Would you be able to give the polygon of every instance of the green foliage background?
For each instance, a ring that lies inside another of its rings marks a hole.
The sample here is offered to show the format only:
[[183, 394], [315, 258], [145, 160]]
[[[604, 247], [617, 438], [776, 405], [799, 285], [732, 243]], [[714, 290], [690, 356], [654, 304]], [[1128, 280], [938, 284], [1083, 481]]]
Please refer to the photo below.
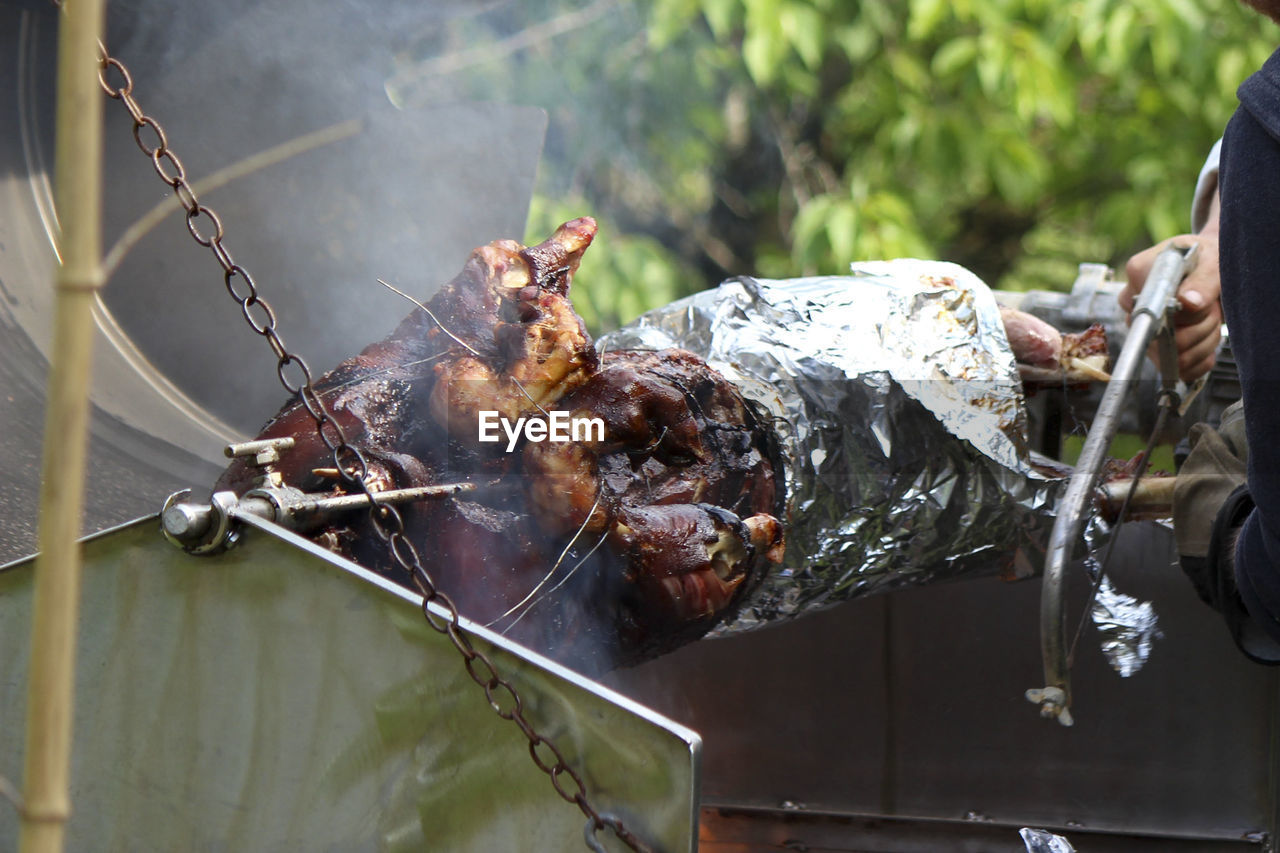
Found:
[[1233, 0], [1065, 0], [596, 0], [588, 2], [502, 2], [418, 41], [400, 57], [406, 81], [390, 90], [404, 104], [472, 97], [543, 106], [550, 113], [550, 127], [527, 239], [540, 240], [562, 220], [587, 213], [601, 221], [601, 233], [575, 282], [575, 303], [593, 330], [611, 327], [651, 307], [740, 273], [780, 277], [844, 271], [850, 261], [911, 256], [963, 263], [996, 288], [1069, 288], [1079, 261], [1104, 261], [1121, 269], [1127, 256], [1159, 239], [1186, 231], [1191, 192], [1201, 161], [1236, 106], [1235, 89], [1280, 43], [1276, 25]]

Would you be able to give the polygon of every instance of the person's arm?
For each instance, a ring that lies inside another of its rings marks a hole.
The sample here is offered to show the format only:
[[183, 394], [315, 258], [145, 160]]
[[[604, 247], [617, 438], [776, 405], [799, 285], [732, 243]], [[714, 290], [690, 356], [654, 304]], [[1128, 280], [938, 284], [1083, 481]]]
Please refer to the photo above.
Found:
[[1234, 572], [1239, 592], [1255, 624], [1280, 643], [1280, 361], [1274, 353], [1280, 317], [1280, 245], [1274, 237], [1280, 230], [1280, 85], [1280, 54], [1278, 50], [1259, 73], [1250, 78], [1238, 91], [1241, 105], [1229, 124], [1224, 139], [1221, 179], [1222, 223], [1222, 292], [1242, 394], [1248, 449], [1248, 490], [1255, 509], [1244, 515], [1234, 553]]
[[1215, 429], [1204, 423], [1193, 425], [1188, 436], [1190, 452], [1180, 468], [1174, 486], [1173, 509], [1174, 532], [1180, 564], [1202, 600], [1223, 616], [1233, 640], [1244, 654], [1258, 663], [1280, 664], [1280, 645], [1252, 618], [1237, 586], [1235, 551], [1241, 528], [1255, 506], [1247, 486], [1248, 446], [1244, 413], [1240, 402], [1225, 409], [1219, 426]]

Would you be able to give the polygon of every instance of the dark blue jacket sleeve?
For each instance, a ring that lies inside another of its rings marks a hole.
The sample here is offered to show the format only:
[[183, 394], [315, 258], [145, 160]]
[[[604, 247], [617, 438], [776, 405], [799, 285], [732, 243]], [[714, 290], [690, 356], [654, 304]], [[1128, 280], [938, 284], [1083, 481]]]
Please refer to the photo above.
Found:
[[1279, 50], [1239, 88], [1240, 105], [1224, 135], [1221, 152], [1220, 179], [1221, 208], [1220, 263], [1224, 309], [1241, 380], [1249, 448], [1248, 483], [1255, 506], [1241, 528], [1235, 551], [1236, 582], [1246, 607], [1258, 626], [1280, 642], [1280, 339], [1280, 54]]

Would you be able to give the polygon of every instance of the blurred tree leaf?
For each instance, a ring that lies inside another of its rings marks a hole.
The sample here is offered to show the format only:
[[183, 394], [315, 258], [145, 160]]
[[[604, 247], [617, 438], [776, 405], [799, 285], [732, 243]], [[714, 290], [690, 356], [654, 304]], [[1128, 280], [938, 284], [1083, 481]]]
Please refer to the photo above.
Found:
[[1140, 7], [1120, 0], [859, 0], [535, 0], [518, 4], [509, 0], [485, 6], [447, 31], [407, 38], [399, 68], [449, 68], [440, 57], [492, 53], [492, 59], [424, 76], [392, 94], [408, 106], [471, 97], [542, 105], [550, 114], [550, 127], [528, 239], [542, 239], [560, 220], [590, 213], [601, 222], [600, 235], [575, 280], [575, 300], [594, 330], [628, 321], [635, 313], [737, 274], [781, 276], [843, 271], [850, 261], [909, 255], [956, 261], [997, 287], [1067, 288], [1080, 261], [1103, 261], [1121, 270], [1129, 254], [1186, 228], [1191, 190], [1202, 159], [1235, 107], [1234, 89], [1275, 47], [1278, 32], [1269, 21], [1236, 3], [1205, 0], [1149, 0]]

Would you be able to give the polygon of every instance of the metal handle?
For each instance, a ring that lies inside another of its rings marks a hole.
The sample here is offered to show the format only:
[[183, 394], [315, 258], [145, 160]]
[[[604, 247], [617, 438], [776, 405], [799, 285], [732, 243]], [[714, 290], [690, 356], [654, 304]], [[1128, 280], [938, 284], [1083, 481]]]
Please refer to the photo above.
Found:
[[1063, 587], [1065, 569], [1088, 513], [1106, 455], [1119, 424], [1119, 416], [1132, 379], [1138, 376], [1148, 344], [1166, 327], [1168, 318], [1176, 308], [1176, 292], [1181, 282], [1194, 267], [1197, 257], [1196, 244], [1189, 247], [1171, 246], [1158, 255], [1132, 313], [1130, 329], [1100, 403], [1058, 512], [1050, 537], [1042, 583], [1040, 614], [1042, 655], [1046, 687], [1027, 691], [1027, 699], [1041, 706], [1041, 716], [1057, 719], [1063, 725], [1072, 725], [1071, 694]]

